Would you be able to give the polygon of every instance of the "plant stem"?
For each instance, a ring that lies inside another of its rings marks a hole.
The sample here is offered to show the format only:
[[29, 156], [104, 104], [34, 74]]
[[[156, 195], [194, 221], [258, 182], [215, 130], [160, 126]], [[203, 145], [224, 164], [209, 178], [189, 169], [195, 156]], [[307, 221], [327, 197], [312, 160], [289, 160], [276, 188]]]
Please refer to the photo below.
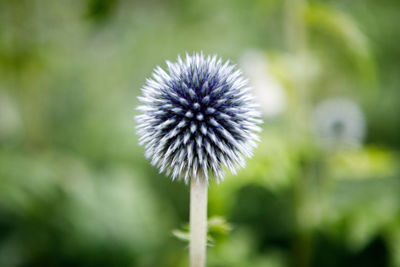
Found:
[[[295, 236], [293, 244], [293, 254], [291, 266], [300, 267], [309, 267], [311, 261], [313, 246], [313, 222], [310, 218], [310, 207], [313, 203], [310, 204], [310, 187], [313, 185], [311, 180], [313, 164], [309, 159], [303, 158], [300, 167], [300, 171], [293, 183], [294, 202], [296, 225], [298, 233]], [[307, 27], [305, 18], [308, 0], [285, 0], [285, 19], [284, 24], [285, 30], [286, 44], [289, 52], [299, 60], [303, 61], [307, 54]], [[309, 113], [308, 109], [310, 105], [309, 82], [307, 79], [307, 67], [305, 63], [301, 62], [304, 65], [303, 72], [296, 78], [294, 87], [295, 97], [295, 101], [292, 106], [293, 110], [292, 132], [295, 133], [292, 138], [302, 153], [309, 137], [309, 129], [306, 123], [309, 117]]]
[[204, 267], [206, 262], [206, 258], [207, 216], [207, 201], [208, 185], [204, 178], [200, 177], [191, 181], [190, 204], [190, 243], [189, 247], [190, 251], [190, 267]]
[[307, 0], [286, 0], [284, 8], [285, 8], [285, 13], [284, 30], [286, 41], [287, 47], [291, 53], [303, 53], [306, 48], [307, 36], [305, 21], [305, 9], [307, 4]]

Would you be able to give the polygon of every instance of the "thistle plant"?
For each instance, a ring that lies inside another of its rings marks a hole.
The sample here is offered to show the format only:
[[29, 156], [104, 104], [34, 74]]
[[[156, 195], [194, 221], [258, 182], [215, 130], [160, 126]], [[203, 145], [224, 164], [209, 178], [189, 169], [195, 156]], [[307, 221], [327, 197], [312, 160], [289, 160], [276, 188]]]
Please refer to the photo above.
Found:
[[137, 108], [142, 114], [137, 116], [139, 140], [140, 144], [145, 146], [145, 156], [151, 159], [151, 164], [158, 167], [160, 172], [164, 172], [174, 180], [181, 179], [191, 184], [190, 212], [190, 267], [205, 266], [207, 223], [207, 192], [209, 181], [213, 178], [218, 184], [224, 177], [224, 168], [228, 169], [235, 174], [237, 169], [245, 165], [244, 157], [251, 157], [256, 144], [259, 139], [255, 132], [260, 131], [260, 113], [257, 111], [246, 80], [238, 69], [228, 61], [224, 62], [217, 55], [205, 57], [202, 53], [190, 55], [186, 54], [184, 61], [179, 56], [176, 63], [166, 62], [168, 70], [164, 71], [160, 66], [155, 69], [151, 79], [148, 79], [142, 89], [143, 96], [138, 97], [143, 104]]
[[363, 111], [357, 103], [349, 99], [343, 98], [328, 98], [317, 105], [314, 111], [314, 130], [318, 141], [324, 148], [331, 149], [358, 148], [362, 143], [366, 133], [366, 124]]

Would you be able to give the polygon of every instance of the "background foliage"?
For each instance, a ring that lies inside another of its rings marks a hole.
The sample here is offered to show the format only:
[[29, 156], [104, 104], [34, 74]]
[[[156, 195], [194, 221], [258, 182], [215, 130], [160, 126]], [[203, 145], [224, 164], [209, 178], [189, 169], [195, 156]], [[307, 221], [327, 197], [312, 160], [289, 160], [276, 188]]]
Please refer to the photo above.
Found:
[[[210, 235], [213, 246], [208, 249], [208, 266], [383, 266], [400, 266], [400, 174], [398, 152], [400, 148], [400, 67], [400, 27], [399, 20], [400, 4], [397, 0], [335, 0], [253, 0], [207, 0], [199, 1], [177, 0], [89, 0], [81, 1], [59, 0], [1, 0], [0, 5], [0, 266], [12, 267], [33, 266], [187, 266], [186, 244], [173, 236], [172, 231], [188, 223], [188, 187], [159, 175], [143, 156], [143, 148], [138, 147], [132, 118], [141, 86], [157, 64], [163, 65], [165, 59], [174, 60], [177, 54], [202, 50], [206, 53], [216, 53], [240, 65], [247, 51], [256, 51], [268, 66], [268, 73], [281, 85], [286, 101], [284, 111], [265, 118], [261, 142], [254, 156], [237, 176], [228, 176], [221, 185], [211, 184], [208, 216], [213, 217]], [[320, 101], [336, 97], [352, 99], [365, 113], [366, 137], [357, 147], [325, 147], [313, 133], [313, 112]]]

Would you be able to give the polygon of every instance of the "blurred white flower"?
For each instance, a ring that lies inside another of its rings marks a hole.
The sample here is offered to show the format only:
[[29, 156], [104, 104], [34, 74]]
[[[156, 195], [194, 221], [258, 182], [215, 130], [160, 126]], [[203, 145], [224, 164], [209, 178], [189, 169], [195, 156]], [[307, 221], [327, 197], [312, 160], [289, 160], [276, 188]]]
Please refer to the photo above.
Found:
[[342, 98], [333, 98], [331, 99], [325, 100], [317, 105], [314, 111], [314, 129], [318, 142], [323, 146], [327, 148], [355, 148], [360, 146], [365, 138], [366, 130], [366, 124], [364, 115], [358, 104], [351, 100]]
[[265, 118], [272, 118], [282, 113], [286, 107], [286, 94], [284, 89], [277, 79], [269, 73], [268, 60], [263, 51], [251, 50], [244, 53], [241, 57], [240, 62], [245, 76], [249, 78], [249, 84], [253, 87], [253, 91], [256, 97], [256, 102], [260, 104], [260, 108]]
[[5, 92], [0, 92], [0, 138], [4, 138], [10, 137], [16, 134], [20, 129], [21, 124], [20, 115], [16, 104], [14, 100]]

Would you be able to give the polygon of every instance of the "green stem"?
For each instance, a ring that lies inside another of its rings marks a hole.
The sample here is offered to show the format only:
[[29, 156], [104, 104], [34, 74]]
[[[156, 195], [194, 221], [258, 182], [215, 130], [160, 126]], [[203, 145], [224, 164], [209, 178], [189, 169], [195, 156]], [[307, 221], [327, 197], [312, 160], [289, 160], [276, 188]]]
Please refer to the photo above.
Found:
[[[293, 259], [292, 266], [301, 267], [309, 267], [312, 255], [312, 227], [309, 222], [312, 215], [309, 210], [309, 196], [310, 192], [309, 188], [311, 184], [310, 178], [312, 165], [307, 159], [302, 159], [301, 170], [298, 174], [293, 184], [295, 213], [297, 228], [297, 233], [294, 239], [293, 248]], [[305, 19], [305, 10], [307, 6], [307, 0], [285, 0], [285, 14], [284, 29], [287, 48], [292, 55], [303, 64], [307, 49], [307, 29]], [[295, 101], [293, 107], [293, 118], [291, 127], [293, 128], [294, 140], [300, 151], [304, 149], [306, 142], [309, 137], [309, 131], [307, 123], [309, 115], [308, 112], [309, 101], [308, 82], [305, 75], [300, 74], [294, 82]], [[304, 74], [308, 70], [303, 70]]]
[[287, 46], [290, 52], [297, 53], [301, 53], [305, 50], [306, 44], [306, 38], [307, 38], [305, 21], [304, 16], [306, 4], [307, 0], [286, 0], [285, 5], [285, 21], [284, 25], [285, 29], [284, 29]]

